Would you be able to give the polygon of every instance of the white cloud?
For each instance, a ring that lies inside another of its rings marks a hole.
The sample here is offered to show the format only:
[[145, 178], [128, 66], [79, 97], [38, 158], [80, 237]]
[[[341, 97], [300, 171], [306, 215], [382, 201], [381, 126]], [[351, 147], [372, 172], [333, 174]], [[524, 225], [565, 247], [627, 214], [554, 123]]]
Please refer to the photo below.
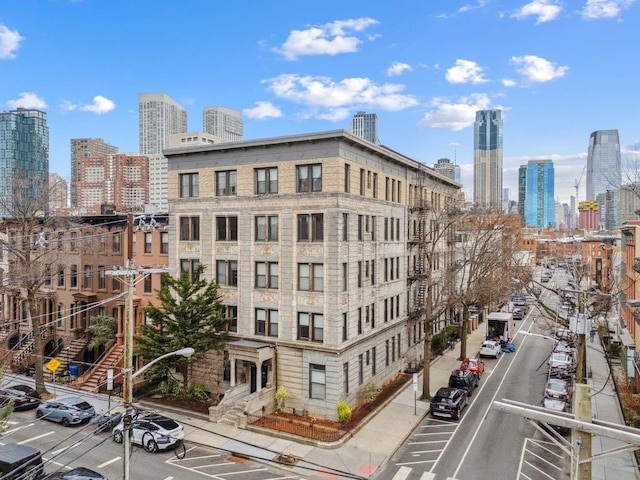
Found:
[[472, 10], [484, 7], [487, 3], [487, 0], [478, 0], [477, 4], [466, 4], [459, 8], [458, 11], [460, 13], [465, 13]]
[[458, 59], [455, 66], [448, 69], [446, 73], [446, 80], [453, 84], [462, 84], [469, 83], [476, 84], [488, 82], [483, 76], [483, 69], [475, 62], [462, 59]]
[[517, 11], [511, 15], [512, 18], [523, 19], [532, 16], [537, 17], [536, 23], [538, 24], [547, 22], [555, 19], [560, 13], [563, 7], [555, 1], [557, 0], [533, 0], [533, 1], [523, 6]]
[[402, 94], [405, 85], [397, 84], [376, 84], [368, 78], [346, 78], [336, 83], [331, 78], [316, 76], [302, 76], [295, 74], [283, 74], [262, 82], [267, 84], [267, 89], [280, 98], [288, 100], [311, 108], [315, 117], [330, 115], [335, 115], [336, 109], [355, 107], [373, 107], [391, 111], [397, 111], [417, 105], [418, 101], [414, 96]]
[[294, 30], [290, 32], [289, 36], [280, 49], [273, 50], [290, 60], [294, 60], [303, 55], [336, 55], [342, 53], [354, 53], [363, 40], [351, 34], [355, 32], [361, 32], [372, 25], [379, 24], [377, 20], [366, 17], [355, 19], [339, 20], [323, 25], [310, 27], [305, 30]]
[[636, 0], [587, 0], [585, 5], [581, 12], [583, 18], [589, 19], [612, 18], [619, 16], [622, 10], [629, 8]]
[[564, 66], [556, 66], [556, 64], [545, 59], [534, 55], [526, 55], [517, 57], [515, 56], [511, 58], [510, 62], [520, 67], [515, 70], [531, 82], [540, 83], [550, 81], [556, 78], [563, 77], [570, 67]]
[[7, 101], [7, 106], [13, 109], [21, 108], [34, 109], [45, 109], [47, 106], [45, 100], [39, 97], [36, 93], [30, 92], [20, 92], [20, 98], [13, 100]]
[[0, 59], [12, 59], [16, 57], [16, 53], [20, 46], [21, 41], [25, 39], [19, 34], [17, 30], [11, 30], [3, 24], [0, 24]]
[[76, 110], [94, 113], [99, 115], [107, 113], [115, 109], [116, 105], [113, 101], [103, 96], [98, 95], [93, 98], [93, 104], [84, 105], [76, 104], [67, 100], [63, 100], [58, 107], [63, 111], [74, 111]]
[[115, 103], [111, 100], [102, 96], [98, 95], [93, 98], [93, 104], [81, 106], [80, 105], [79, 110], [84, 111], [95, 113], [100, 115], [106, 113], [115, 109]]
[[397, 76], [401, 75], [406, 71], [412, 71], [412, 66], [406, 63], [398, 62], [393, 62], [386, 72], [386, 76]]
[[268, 118], [279, 118], [283, 116], [282, 111], [276, 106], [269, 102], [265, 101], [257, 101], [254, 108], [243, 109], [243, 113], [246, 117], [260, 120]]
[[462, 97], [454, 101], [448, 99], [443, 97], [437, 97], [432, 100], [432, 105], [436, 109], [427, 113], [421, 123], [424, 127], [435, 129], [449, 129], [453, 131], [458, 131], [468, 127], [472, 126], [475, 120], [476, 111], [490, 108], [491, 101], [488, 95], [484, 94], [473, 94], [467, 97]]
[[508, 87], [513, 87], [517, 85], [517, 83], [515, 80], [508, 78], [506, 78], [502, 80], [502, 82], [503, 86]]

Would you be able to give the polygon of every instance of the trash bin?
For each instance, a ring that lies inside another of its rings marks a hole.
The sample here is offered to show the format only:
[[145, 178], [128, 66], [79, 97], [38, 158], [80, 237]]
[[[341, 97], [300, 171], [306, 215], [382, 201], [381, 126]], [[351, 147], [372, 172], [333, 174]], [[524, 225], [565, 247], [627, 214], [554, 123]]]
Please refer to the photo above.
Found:
[[70, 365], [69, 367], [69, 371], [70, 375], [75, 376], [75, 377], [79, 376], [79, 366], [77, 365]]

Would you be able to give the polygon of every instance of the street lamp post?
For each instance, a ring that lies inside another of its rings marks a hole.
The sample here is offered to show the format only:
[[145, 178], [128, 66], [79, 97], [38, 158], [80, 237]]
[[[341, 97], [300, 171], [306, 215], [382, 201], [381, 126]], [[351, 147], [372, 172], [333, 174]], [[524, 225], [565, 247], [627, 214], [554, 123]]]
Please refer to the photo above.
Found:
[[123, 371], [124, 375], [123, 390], [123, 400], [125, 411], [123, 415], [123, 448], [124, 460], [123, 464], [124, 472], [123, 480], [130, 480], [130, 465], [131, 443], [130, 429], [133, 417], [132, 396], [133, 379], [140, 375], [154, 364], [162, 360], [171, 356], [179, 356], [190, 357], [196, 352], [192, 347], [187, 347], [176, 351], [165, 354], [151, 361], [134, 373], [132, 372], [132, 368], [128, 368]]

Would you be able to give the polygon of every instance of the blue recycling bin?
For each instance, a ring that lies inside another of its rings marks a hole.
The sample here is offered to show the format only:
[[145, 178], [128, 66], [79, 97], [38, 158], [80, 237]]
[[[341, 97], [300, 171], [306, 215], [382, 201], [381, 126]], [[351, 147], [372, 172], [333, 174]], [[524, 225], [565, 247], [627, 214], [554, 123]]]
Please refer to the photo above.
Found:
[[79, 366], [77, 365], [70, 365], [69, 367], [69, 371], [70, 375], [75, 376], [75, 377], [79, 376]]

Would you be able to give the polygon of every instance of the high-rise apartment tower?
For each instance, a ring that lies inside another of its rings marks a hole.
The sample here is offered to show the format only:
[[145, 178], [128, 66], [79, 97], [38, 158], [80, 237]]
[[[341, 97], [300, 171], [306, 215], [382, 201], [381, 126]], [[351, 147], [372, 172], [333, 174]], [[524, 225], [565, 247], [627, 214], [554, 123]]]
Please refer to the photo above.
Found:
[[350, 132], [372, 143], [379, 144], [378, 133], [378, 121], [377, 114], [373, 114], [362, 111], [358, 111], [352, 118]]
[[204, 108], [203, 117], [203, 130], [204, 132], [221, 138], [226, 141], [242, 141], [243, 133], [243, 121], [241, 111], [221, 106], [210, 106]]
[[501, 117], [501, 110], [494, 109], [477, 111], [474, 127], [474, 201], [479, 207], [499, 209], [502, 205], [502, 175], [503, 153], [503, 123]]
[[70, 199], [71, 207], [78, 207], [78, 185], [81, 181], [80, 172], [80, 167], [84, 158], [110, 155], [118, 153], [118, 147], [112, 145], [99, 138], [79, 138], [70, 140], [71, 154], [71, 162]]
[[183, 106], [164, 93], [144, 93], [139, 95], [139, 154], [149, 156], [149, 193], [148, 202], [156, 206], [157, 211], [164, 212], [168, 211], [167, 190], [167, 161], [162, 152], [169, 146], [169, 135], [187, 132], [187, 113]]

